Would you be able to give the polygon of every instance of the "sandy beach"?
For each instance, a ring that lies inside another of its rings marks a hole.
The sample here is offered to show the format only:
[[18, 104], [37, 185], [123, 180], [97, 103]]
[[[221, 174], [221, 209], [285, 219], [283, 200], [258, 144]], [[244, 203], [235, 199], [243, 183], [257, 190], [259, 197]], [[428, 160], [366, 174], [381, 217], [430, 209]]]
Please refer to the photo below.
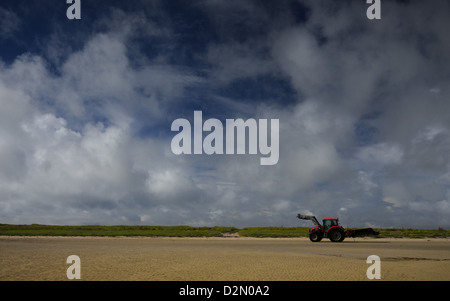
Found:
[[244, 238], [240, 237], [220, 238], [184, 238], [112, 237], [12, 237], [2, 236], [0, 240], [0, 281], [51, 281], [68, 280], [66, 272], [70, 265], [65, 261], [69, 255], [78, 255], [81, 261], [81, 280], [90, 281], [135, 281], [210, 281], [313, 281], [317, 280], [332, 281], [336, 280], [355, 281], [368, 280], [366, 272], [370, 265], [366, 261], [369, 255], [379, 255], [381, 262], [381, 280], [392, 281], [450, 281], [450, 239], [379, 239], [369, 238], [347, 239], [341, 243], [334, 243], [327, 241], [312, 243], [306, 238]]

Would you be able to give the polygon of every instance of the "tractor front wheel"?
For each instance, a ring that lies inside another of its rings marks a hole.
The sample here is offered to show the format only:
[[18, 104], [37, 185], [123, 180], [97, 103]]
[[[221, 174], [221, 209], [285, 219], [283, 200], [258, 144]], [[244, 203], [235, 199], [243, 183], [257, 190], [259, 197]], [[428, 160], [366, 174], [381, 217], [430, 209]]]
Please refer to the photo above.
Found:
[[341, 229], [333, 229], [328, 235], [329, 239], [333, 242], [342, 242], [344, 240], [345, 236], [345, 234], [343, 230]]
[[320, 242], [322, 240], [323, 236], [322, 234], [315, 232], [313, 232], [309, 234], [309, 237], [312, 242]]

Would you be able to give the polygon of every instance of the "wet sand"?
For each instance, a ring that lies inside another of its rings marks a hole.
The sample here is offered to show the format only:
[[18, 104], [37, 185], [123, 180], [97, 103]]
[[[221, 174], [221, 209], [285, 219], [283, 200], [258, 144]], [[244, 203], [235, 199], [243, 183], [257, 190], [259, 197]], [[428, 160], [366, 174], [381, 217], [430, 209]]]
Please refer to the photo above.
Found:
[[347, 239], [341, 243], [334, 243], [327, 241], [312, 243], [306, 238], [207, 238], [72, 237], [12, 237], [2, 236], [0, 240], [0, 280], [23, 281], [40, 281], [67, 280], [66, 272], [70, 265], [65, 261], [69, 255], [78, 255], [81, 261], [81, 280], [90, 281], [123, 281], [127, 280], [152, 281], [296, 281], [336, 280], [357, 281], [368, 280], [366, 272], [370, 265], [366, 262], [368, 255], [378, 255], [381, 260], [381, 280], [394, 281], [450, 281], [450, 239], [385, 239], [367, 238]]

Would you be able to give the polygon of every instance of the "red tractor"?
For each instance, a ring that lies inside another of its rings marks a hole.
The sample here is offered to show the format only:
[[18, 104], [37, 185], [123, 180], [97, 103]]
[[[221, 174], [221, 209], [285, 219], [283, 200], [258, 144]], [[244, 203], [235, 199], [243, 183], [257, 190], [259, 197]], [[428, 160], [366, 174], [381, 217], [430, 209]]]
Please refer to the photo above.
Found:
[[315, 216], [304, 215], [298, 214], [296, 218], [307, 220], [311, 220], [315, 225], [315, 227], [311, 228], [309, 232], [309, 237], [312, 242], [320, 242], [324, 237], [329, 239], [333, 242], [341, 242], [347, 237], [352, 237], [372, 235], [378, 235], [379, 233], [370, 228], [350, 230], [345, 231], [343, 227], [338, 224], [338, 218], [323, 218], [323, 226], [319, 223]]

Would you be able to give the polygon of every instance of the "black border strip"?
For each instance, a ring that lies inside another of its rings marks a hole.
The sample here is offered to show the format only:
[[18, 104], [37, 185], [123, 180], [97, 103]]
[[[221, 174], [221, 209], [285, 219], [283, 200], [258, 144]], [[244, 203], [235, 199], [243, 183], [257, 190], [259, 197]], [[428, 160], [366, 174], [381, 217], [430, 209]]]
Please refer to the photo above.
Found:
[[[430, 282], [424, 281], [363, 281], [359, 282], [337, 281], [259, 281], [139, 281], [78, 281], [0, 281], [0, 287], [4, 293], [11, 292], [17, 297], [25, 295], [36, 298], [43, 297], [52, 297], [56, 299], [67, 297], [73, 298], [114, 297], [114, 299], [123, 298], [127, 300], [134, 296], [144, 300], [184, 299], [210, 300], [244, 298], [268, 300], [280, 300], [280, 298], [299, 299], [304, 299], [305, 297], [322, 298], [327, 296], [340, 298], [344, 297], [355, 298], [393, 297], [399, 294], [405, 299], [411, 296], [417, 297], [417, 293], [439, 294], [448, 289], [449, 282], [445, 281]], [[179, 295], [184, 291], [197, 291], [197, 288], [208, 288], [213, 290], [209, 298], [205, 295]]]

